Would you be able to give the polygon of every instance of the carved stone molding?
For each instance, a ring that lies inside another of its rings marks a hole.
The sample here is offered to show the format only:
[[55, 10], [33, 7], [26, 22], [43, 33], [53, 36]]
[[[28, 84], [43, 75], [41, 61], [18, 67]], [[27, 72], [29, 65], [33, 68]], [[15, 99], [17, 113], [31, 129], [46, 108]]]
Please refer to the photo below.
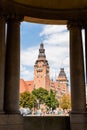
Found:
[[87, 20], [85, 20], [83, 24], [83, 29], [87, 29]]
[[0, 20], [5, 20], [6, 22], [7, 17], [3, 15], [0, 15]]
[[73, 28], [77, 28], [77, 27], [81, 29], [83, 28], [83, 24], [82, 21], [75, 21], [71, 20], [73, 21], [68, 21], [67, 26], [68, 30], [71, 30]]
[[13, 14], [7, 16], [7, 23], [10, 19], [10, 21], [21, 22], [23, 21], [24, 17], [22, 16], [16, 15], [14, 14], [12, 15]]

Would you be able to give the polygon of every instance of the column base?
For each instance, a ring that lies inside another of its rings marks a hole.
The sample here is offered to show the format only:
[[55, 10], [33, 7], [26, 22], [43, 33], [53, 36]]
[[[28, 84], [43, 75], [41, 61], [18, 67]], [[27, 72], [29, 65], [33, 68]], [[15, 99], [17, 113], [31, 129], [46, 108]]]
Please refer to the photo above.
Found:
[[71, 130], [87, 130], [87, 113], [70, 113], [70, 120]]
[[6, 111], [5, 114], [12, 115], [16, 115], [14, 114], [19, 115], [20, 115], [20, 111], [18, 110], [19, 111], [15, 111], [11, 110], [13, 111], [9, 110], [11, 111], [5, 110]]
[[4, 111], [0, 111], [0, 115], [2, 114], [6, 114], [5, 113]]
[[16, 115], [10, 114], [12, 115], [8, 114], [10, 115], [2, 114], [4, 115], [0, 114], [0, 130], [23, 130], [23, 117], [22, 116], [17, 114]]

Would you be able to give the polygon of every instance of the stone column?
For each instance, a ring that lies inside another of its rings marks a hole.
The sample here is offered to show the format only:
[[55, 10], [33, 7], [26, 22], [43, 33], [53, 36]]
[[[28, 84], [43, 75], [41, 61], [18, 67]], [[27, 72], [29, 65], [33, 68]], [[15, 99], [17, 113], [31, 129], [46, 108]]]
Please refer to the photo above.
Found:
[[86, 86], [87, 84], [87, 23], [84, 27], [85, 31], [85, 63], [86, 75]]
[[72, 112], [84, 112], [86, 109], [86, 105], [85, 90], [85, 83], [84, 70], [84, 66], [83, 53], [82, 40], [81, 25], [78, 23], [74, 22], [70, 22], [69, 24], [68, 22], [68, 26], [70, 31], [70, 69], [71, 85], [71, 92], [72, 108]]
[[5, 80], [5, 109], [6, 113], [16, 114], [19, 113], [19, 88], [20, 72], [20, 23], [19, 19], [15, 18], [9, 18], [7, 24], [7, 36], [6, 51], [6, 65]]
[[71, 126], [71, 130], [78, 130], [76, 129], [83, 130], [83, 129], [86, 130], [87, 128], [87, 122], [86, 120], [87, 116], [85, 115], [86, 111], [86, 102], [85, 85], [84, 68], [83, 51], [82, 41], [81, 24], [80, 24], [77, 22], [69, 22], [68, 24], [68, 28], [70, 32], [70, 70], [71, 86], [71, 100], [72, 110], [70, 116]]
[[4, 17], [0, 17], [0, 114], [4, 112], [3, 108], [4, 110], [4, 79], [5, 65], [5, 18]]

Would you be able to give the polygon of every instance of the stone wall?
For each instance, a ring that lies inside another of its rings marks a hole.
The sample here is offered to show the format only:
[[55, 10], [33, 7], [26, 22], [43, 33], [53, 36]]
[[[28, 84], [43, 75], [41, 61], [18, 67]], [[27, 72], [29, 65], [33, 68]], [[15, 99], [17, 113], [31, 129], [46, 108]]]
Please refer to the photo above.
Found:
[[61, 117], [57, 116], [31, 116], [33, 117], [29, 116], [28, 117], [24, 117], [24, 130], [70, 130], [70, 117], [66, 117], [60, 116]]

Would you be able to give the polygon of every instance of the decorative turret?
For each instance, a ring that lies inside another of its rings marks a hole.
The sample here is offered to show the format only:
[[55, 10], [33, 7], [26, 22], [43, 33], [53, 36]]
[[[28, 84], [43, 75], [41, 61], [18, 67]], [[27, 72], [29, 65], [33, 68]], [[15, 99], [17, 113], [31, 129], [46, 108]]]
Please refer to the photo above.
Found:
[[64, 72], [64, 68], [62, 68], [61, 67], [60, 72], [58, 76], [56, 81], [58, 82], [58, 90], [60, 93], [60, 97], [64, 94], [68, 94], [69, 93], [68, 86], [68, 82], [65, 71]]
[[60, 78], [63, 77], [67, 78], [65, 73], [64, 68], [61, 68], [58, 78], [59, 76]]
[[42, 61], [43, 63], [43, 65], [48, 65], [49, 67], [48, 60], [47, 62], [45, 52], [44, 45], [45, 44], [41, 43], [40, 46], [38, 58], [35, 63], [36, 66], [38, 62]]

